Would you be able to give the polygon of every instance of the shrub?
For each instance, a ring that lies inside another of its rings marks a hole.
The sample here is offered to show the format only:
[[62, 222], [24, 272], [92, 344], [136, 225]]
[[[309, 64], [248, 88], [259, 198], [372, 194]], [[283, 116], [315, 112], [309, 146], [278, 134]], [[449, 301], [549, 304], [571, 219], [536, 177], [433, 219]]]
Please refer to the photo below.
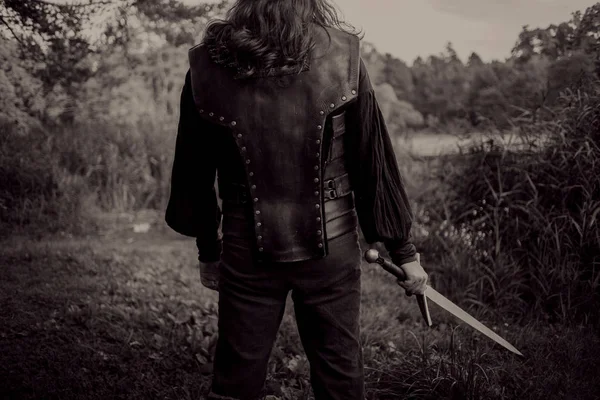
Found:
[[461, 262], [461, 270], [439, 275], [445, 287], [464, 290], [464, 297], [479, 305], [490, 305], [501, 311], [515, 311], [522, 316], [532, 312], [539, 312], [551, 319], [572, 320], [598, 320], [600, 301], [600, 84], [596, 81], [583, 81], [562, 94], [554, 121], [534, 123], [520, 128], [522, 135], [527, 139], [523, 148], [518, 149], [491, 141], [479, 143], [468, 148], [462, 154], [443, 160], [439, 174], [440, 185], [435, 190], [435, 201], [427, 201], [432, 192], [423, 194], [431, 235], [425, 238], [423, 245], [444, 256], [443, 264]]
[[46, 131], [37, 130], [24, 135], [19, 133], [13, 124], [0, 124], [0, 186], [3, 190], [0, 194], [0, 229], [5, 235], [17, 229], [25, 229], [48, 233], [58, 230], [78, 230], [85, 227], [90, 228], [94, 216], [89, 212], [95, 210], [126, 212], [143, 209], [164, 209], [169, 196], [170, 174], [175, 132], [165, 132], [167, 128], [148, 120], [136, 126], [100, 121], [76, 122], [71, 124], [49, 125]]
[[52, 146], [59, 165], [71, 175], [84, 181], [89, 191], [94, 194], [95, 204], [105, 211], [129, 211], [147, 208], [164, 209], [170, 177], [170, 152], [172, 145], [167, 140], [174, 143], [173, 134], [162, 134], [161, 130], [149, 124], [142, 128], [106, 122], [90, 122], [60, 127], [52, 136]]
[[33, 131], [26, 135], [17, 134], [14, 124], [0, 124], [0, 188], [0, 237], [25, 230], [39, 234], [55, 232], [59, 230], [77, 228], [82, 222], [81, 207], [85, 192], [83, 183], [72, 179], [63, 174], [56, 162], [45, 133], [39, 130]]

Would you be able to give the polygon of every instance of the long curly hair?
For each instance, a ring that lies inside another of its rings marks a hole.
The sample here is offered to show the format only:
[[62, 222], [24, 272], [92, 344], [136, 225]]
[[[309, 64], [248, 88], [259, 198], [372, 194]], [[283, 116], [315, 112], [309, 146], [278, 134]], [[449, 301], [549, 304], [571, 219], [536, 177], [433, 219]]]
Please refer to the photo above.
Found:
[[315, 27], [332, 27], [357, 36], [360, 35], [353, 26], [341, 20], [335, 7], [327, 0], [237, 0], [227, 13], [225, 19], [218, 19], [210, 22], [207, 27], [202, 42], [206, 47], [215, 62], [235, 70], [239, 79], [273, 74], [275, 70], [285, 73], [301, 72], [307, 64], [308, 57], [315, 44], [313, 32]]

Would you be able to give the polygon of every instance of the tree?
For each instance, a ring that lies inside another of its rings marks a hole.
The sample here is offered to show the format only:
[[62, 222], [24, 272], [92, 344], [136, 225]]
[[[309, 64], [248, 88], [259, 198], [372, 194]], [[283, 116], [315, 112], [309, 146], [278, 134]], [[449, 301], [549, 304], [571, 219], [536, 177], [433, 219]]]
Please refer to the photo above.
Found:
[[91, 71], [80, 63], [90, 53], [90, 45], [84, 34], [84, 25], [90, 24], [90, 17], [102, 7], [99, 3], [73, 4], [55, 4], [40, 0], [23, 1], [19, 0], [5, 0], [0, 7], [0, 22], [3, 28], [0, 32], [5, 38], [11, 37], [17, 41], [20, 58], [35, 61], [36, 65], [32, 72], [41, 79], [45, 85], [46, 91], [50, 90], [55, 84], [59, 83], [66, 87], [70, 87], [87, 79]]
[[528, 25], [524, 26], [515, 45], [512, 50], [512, 57], [523, 63], [535, 55], [542, 55], [554, 60], [570, 56], [577, 51], [582, 51], [587, 54], [593, 54], [596, 58], [600, 57], [600, 2], [586, 9], [583, 15], [578, 11], [573, 13], [570, 20], [557, 25], [553, 24], [545, 28], [529, 29]]
[[14, 131], [22, 134], [26, 134], [34, 128], [39, 128], [39, 123], [38, 119], [39, 115], [46, 105], [46, 98], [38, 95], [41, 87], [41, 82], [30, 74], [20, 64], [19, 59], [15, 56], [16, 44], [0, 37], [0, 83], [0, 122], [0, 126], [4, 126], [9, 125], [14, 127]]
[[595, 61], [592, 55], [588, 54], [581, 50], [575, 52], [569, 57], [556, 60], [549, 64], [547, 71], [549, 96], [549, 102], [556, 100], [561, 92], [568, 88], [573, 86], [579, 81], [585, 82], [593, 78], [595, 74]]
[[448, 43], [445, 53], [430, 56], [425, 63], [421, 59], [417, 59], [412, 67], [414, 92], [413, 99], [414, 106], [427, 118], [430, 114], [444, 122], [454, 118], [466, 115], [465, 108], [469, 84], [467, 69], [457, 55], [453, 48], [451, 43]]
[[469, 58], [467, 63], [467, 67], [472, 68], [476, 68], [480, 67], [484, 64], [482, 60], [478, 54], [474, 52], [469, 56]]
[[[111, 66], [108, 60], [118, 59], [117, 69], [121, 67], [128, 71], [134, 71], [141, 63], [148, 62], [147, 55], [165, 46], [174, 47], [181, 45], [192, 47], [209, 18], [221, 13], [227, 2], [214, 5], [203, 4], [196, 6], [185, 5], [177, 0], [89, 0], [66, 4], [57, 4], [42, 0], [5, 0], [0, 6], [0, 35], [15, 42], [19, 57], [30, 73], [42, 82], [42, 98], [56, 97], [60, 100], [47, 103], [52, 109], [46, 112], [58, 117], [60, 123], [73, 123], [77, 115], [87, 114], [86, 101], [77, 101], [85, 92], [85, 84], [94, 77], [103, 83], [103, 94], [109, 93], [108, 89], [118, 87], [124, 83], [120, 80], [132, 78], [129, 74], [118, 75], [110, 71]], [[94, 23], [101, 33], [93, 36], [87, 28]], [[154, 75], [147, 84], [156, 86], [157, 79]], [[153, 75], [147, 71], [146, 76]], [[102, 21], [98, 26], [97, 20]]]
[[549, 58], [542, 55], [534, 55], [526, 64], [513, 64], [509, 77], [501, 80], [499, 85], [500, 89], [509, 103], [510, 108], [509, 117], [526, 117], [536, 121], [538, 116], [538, 110], [547, 105], [548, 81], [548, 67], [550, 63]]
[[[208, 19], [221, 12], [227, 4], [226, 0], [216, 5], [202, 4], [195, 6], [185, 5], [177, 0], [93, 0], [64, 4], [57, 4], [42, 0], [5, 0], [0, 6], [0, 33], [6, 37], [11, 37], [18, 42], [21, 58], [34, 60], [39, 64], [34, 72], [44, 83], [48, 90], [58, 83], [73, 93], [79, 84], [86, 81], [94, 72], [93, 63], [87, 61], [90, 56], [98, 55], [117, 46], [127, 46], [133, 43], [138, 49], [140, 41], [150, 42], [149, 37], [154, 37], [154, 42], [178, 45], [184, 44], [192, 45]], [[92, 24], [95, 18], [102, 18], [105, 22], [101, 28], [102, 34], [95, 38], [91, 37], [86, 28]]]
[[411, 70], [403, 61], [392, 56], [388, 52], [385, 56], [383, 63], [382, 77], [383, 81], [389, 83], [393, 88], [398, 98], [403, 100], [410, 101], [412, 100], [412, 94], [414, 89]]
[[386, 82], [385, 77], [384, 71], [386, 67], [385, 63], [384, 58], [377, 50], [374, 45], [368, 42], [361, 42], [361, 56], [367, 68], [369, 73], [370, 79], [373, 85], [378, 85]]
[[424, 117], [415, 109], [412, 104], [406, 101], [398, 99], [392, 86], [388, 83], [384, 83], [375, 87], [376, 94], [381, 107], [382, 113], [386, 122], [389, 126], [391, 132], [399, 133], [407, 128], [421, 128], [424, 124]]

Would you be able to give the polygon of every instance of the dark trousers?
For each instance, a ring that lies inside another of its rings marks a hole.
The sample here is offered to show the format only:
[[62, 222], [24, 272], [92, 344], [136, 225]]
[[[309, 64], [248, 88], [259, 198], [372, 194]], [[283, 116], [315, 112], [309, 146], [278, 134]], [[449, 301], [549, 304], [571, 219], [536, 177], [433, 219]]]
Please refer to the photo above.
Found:
[[219, 299], [219, 335], [215, 357], [212, 389], [209, 399], [259, 400], [266, 377], [268, 362], [285, 310], [286, 298], [291, 290], [300, 338], [310, 365], [311, 383], [316, 400], [364, 400], [363, 362], [359, 322], [361, 292], [361, 252], [357, 230], [329, 241], [329, 255], [323, 259], [286, 263], [275, 263], [258, 266], [253, 262], [247, 239], [243, 239], [227, 234], [224, 224], [223, 252], [220, 270]]

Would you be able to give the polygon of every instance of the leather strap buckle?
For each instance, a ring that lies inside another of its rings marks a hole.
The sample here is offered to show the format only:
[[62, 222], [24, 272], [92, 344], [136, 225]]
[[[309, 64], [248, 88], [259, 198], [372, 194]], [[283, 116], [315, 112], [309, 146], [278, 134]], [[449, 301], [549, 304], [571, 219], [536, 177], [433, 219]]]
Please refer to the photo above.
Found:
[[324, 200], [327, 201], [344, 197], [351, 193], [352, 189], [350, 185], [349, 176], [347, 173], [343, 174], [343, 175], [329, 179], [323, 181], [323, 190]]
[[335, 199], [338, 197], [337, 192], [336, 190], [328, 190], [324, 192], [325, 196], [325, 199]]
[[336, 182], [334, 179], [329, 179], [324, 182], [324, 189], [325, 187], [324, 194], [326, 199], [334, 199], [338, 197]]

